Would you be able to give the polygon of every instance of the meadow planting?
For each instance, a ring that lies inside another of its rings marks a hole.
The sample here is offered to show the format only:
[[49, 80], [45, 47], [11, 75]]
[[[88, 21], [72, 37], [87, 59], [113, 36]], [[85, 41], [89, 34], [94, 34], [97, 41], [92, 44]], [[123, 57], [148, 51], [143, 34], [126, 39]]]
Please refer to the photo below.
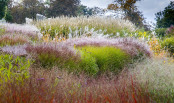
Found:
[[99, 17], [59, 17], [55, 18], [52, 18], [40, 21], [34, 21], [32, 25], [24, 24], [8, 24], [10, 23], [0, 24], [0, 102], [5, 103], [84, 103], [149, 103], [153, 102], [154, 103], [174, 102], [173, 96], [174, 92], [174, 85], [173, 74], [174, 70], [173, 47], [173, 27], [170, 27], [166, 33], [167, 37], [162, 37], [157, 34], [158, 33], [148, 32], [138, 28], [133, 24], [127, 20]]

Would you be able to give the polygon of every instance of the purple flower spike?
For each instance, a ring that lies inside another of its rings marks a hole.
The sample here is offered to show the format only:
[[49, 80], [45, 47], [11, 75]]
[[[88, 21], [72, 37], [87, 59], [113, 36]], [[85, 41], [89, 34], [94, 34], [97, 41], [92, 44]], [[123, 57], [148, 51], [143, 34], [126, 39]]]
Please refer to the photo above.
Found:
[[40, 78], [36, 80], [40, 81], [45, 81], [45, 79], [43, 78]]
[[62, 79], [62, 77], [58, 76], [57, 77], [58, 79]]

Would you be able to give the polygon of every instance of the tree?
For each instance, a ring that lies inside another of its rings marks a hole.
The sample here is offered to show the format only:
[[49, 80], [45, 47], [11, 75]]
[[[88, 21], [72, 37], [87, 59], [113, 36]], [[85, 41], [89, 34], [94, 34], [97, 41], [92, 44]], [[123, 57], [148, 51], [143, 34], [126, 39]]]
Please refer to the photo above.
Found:
[[9, 10], [8, 11], [8, 6], [9, 0], [0, 0], [0, 19], [4, 18], [5, 20], [10, 21], [12, 20], [12, 17]]
[[125, 15], [125, 16], [124, 18], [129, 20], [135, 24], [135, 25], [139, 27], [143, 27], [147, 30], [149, 30], [148, 26], [144, 24], [146, 23], [146, 22], [144, 18], [142, 13], [138, 10], [137, 6], [135, 5], [137, 1], [142, 1], [140, 0], [115, 0], [113, 4], [109, 4], [108, 7], [108, 9], [112, 10], [116, 10], [120, 9], [123, 10], [123, 11]]
[[0, 19], [4, 18], [7, 5], [8, 5], [8, 0], [1, 0], [0, 3]]
[[157, 28], [167, 28], [171, 26], [172, 25], [174, 25], [174, 1], [171, 1], [169, 5], [166, 7], [165, 8], [163, 11], [158, 12], [154, 15], [156, 15], [156, 17], [157, 25], [156, 23]]
[[77, 13], [77, 15], [81, 16], [79, 15], [88, 15], [89, 16], [93, 14], [93, 8], [90, 8], [86, 6], [82, 5], [81, 4], [78, 8]]
[[40, 2], [38, 1], [40, 0], [23, 0], [22, 2], [17, 4], [14, 6], [10, 7], [10, 10], [13, 17], [13, 22], [20, 23], [24, 23], [25, 21], [26, 16], [28, 18], [36, 19], [34, 18], [36, 18], [36, 14], [38, 13], [44, 15], [45, 15], [45, 8], [44, 3]]
[[49, 17], [54, 17], [63, 15], [68, 16], [74, 16], [78, 15], [76, 14], [78, 9], [79, 3], [80, 5], [80, 0], [50, 0], [49, 9], [48, 7], [48, 12], [47, 12]]

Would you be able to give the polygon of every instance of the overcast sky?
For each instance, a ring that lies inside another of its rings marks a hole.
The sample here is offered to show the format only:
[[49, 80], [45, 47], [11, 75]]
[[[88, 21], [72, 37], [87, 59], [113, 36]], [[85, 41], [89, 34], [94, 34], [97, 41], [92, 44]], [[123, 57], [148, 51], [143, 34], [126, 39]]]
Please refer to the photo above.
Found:
[[[161, 10], [161, 11], [165, 9], [164, 8], [173, 0], [142, 0], [138, 2], [137, 3], [138, 9], [143, 12], [144, 17], [148, 19], [145, 20], [155, 22], [155, 13], [156, 13]], [[107, 8], [108, 4], [112, 3], [115, 0], [81, 0], [81, 4], [88, 6], [88, 7], [92, 7], [97, 6], [103, 8]]]

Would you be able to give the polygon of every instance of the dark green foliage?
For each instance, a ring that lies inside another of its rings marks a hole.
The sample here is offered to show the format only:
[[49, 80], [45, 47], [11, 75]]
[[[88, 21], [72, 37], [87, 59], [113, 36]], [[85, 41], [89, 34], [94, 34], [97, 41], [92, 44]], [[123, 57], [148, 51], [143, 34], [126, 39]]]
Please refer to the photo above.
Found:
[[0, 21], [3, 17], [6, 21], [11, 22], [12, 20], [12, 15], [10, 13], [9, 9], [7, 7], [9, 3], [9, 0], [0, 0]]
[[167, 28], [171, 26], [172, 25], [174, 25], [174, 1], [171, 1], [169, 5], [167, 7], [166, 6], [164, 10], [156, 13], [155, 16], [156, 14], [157, 28]]
[[18, 4], [14, 6], [10, 7], [10, 11], [13, 17], [13, 22], [18, 23], [25, 23], [25, 19], [26, 17], [29, 18], [35, 19], [36, 17], [37, 12], [39, 14], [46, 15], [45, 12], [46, 9], [45, 8], [44, 4], [40, 2], [37, 0], [23, 0], [21, 4]]
[[82, 5], [81, 4], [78, 8], [77, 13], [77, 15], [81, 16], [79, 15], [85, 15], [89, 16], [93, 14], [93, 8], [90, 8], [86, 6]]
[[[78, 0], [50, 0], [49, 2], [47, 1], [44, 3], [43, 3], [38, 0], [23, 0], [21, 4], [18, 4], [14, 6], [11, 6], [10, 9], [11, 13], [13, 17], [13, 22], [18, 23], [24, 23], [26, 17], [29, 18], [35, 19], [37, 13], [40, 14], [44, 15], [48, 17], [55, 17], [63, 15], [68, 16], [76, 16], [77, 14], [77, 12], [79, 4], [80, 1]], [[48, 6], [45, 6], [46, 5]]]
[[164, 28], [158, 28], [156, 29], [155, 30], [155, 31], [158, 37], [164, 37], [166, 33], [166, 30], [168, 29]]
[[48, 8], [47, 15], [49, 17], [55, 17], [63, 15], [66, 16], [75, 16], [77, 15], [76, 12], [78, 9], [78, 8], [80, 1], [78, 0], [50, 0], [49, 6], [51, 7]]
[[166, 33], [168, 37], [174, 36], [174, 26], [172, 25], [167, 29]]
[[13, 18], [13, 16], [11, 14], [10, 10], [8, 8], [5, 20], [9, 22], [12, 22]]
[[8, 4], [9, 0], [0, 0], [0, 19], [2, 19], [5, 15], [5, 11]]

